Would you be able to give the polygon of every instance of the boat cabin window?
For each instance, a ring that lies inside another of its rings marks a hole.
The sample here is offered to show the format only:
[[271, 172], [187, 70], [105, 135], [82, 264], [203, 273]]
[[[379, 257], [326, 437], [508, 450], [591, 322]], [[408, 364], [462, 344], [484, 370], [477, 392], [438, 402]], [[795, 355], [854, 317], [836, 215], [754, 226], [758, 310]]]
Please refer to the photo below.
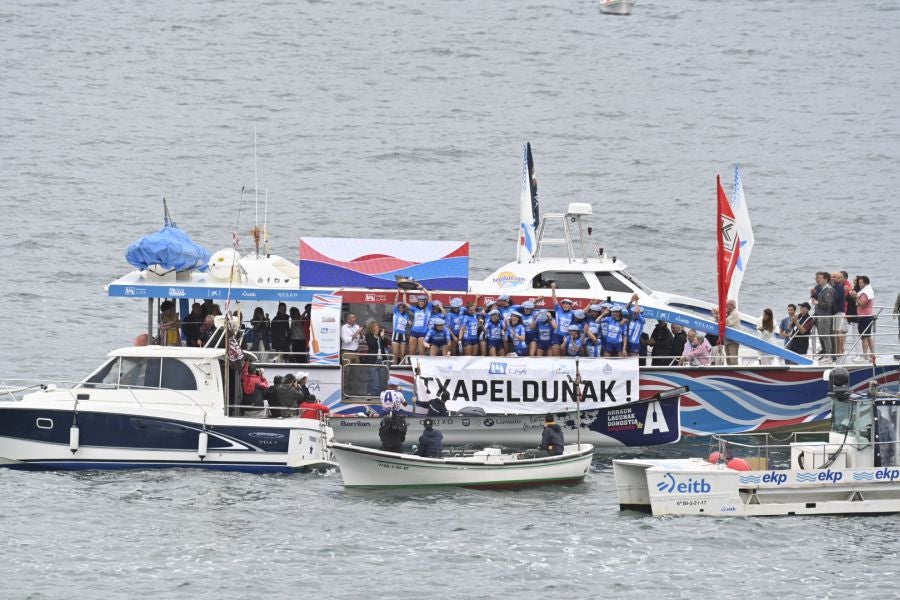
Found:
[[548, 271], [538, 275], [533, 279], [532, 288], [549, 288], [551, 283], [555, 281], [557, 289], [590, 289], [590, 286], [583, 273], [577, 272], [568, 272]]
[[109, 361], [93, 374], [84, 381], [85, 387], [93, 387], [103, 385], [116, 386], [119, 376], [119, 359], [116, 358]]
[[[119, 386], [129, 386], [149, 388], [164, 388], [180, 390], [198, 390], [196, 379], [189, 367], [180, 360], [169, 358], [122, 357], [121, 362], [121, 375], [118, 379]], [[117, 372], [113, 368], [110, 376], [104, 381], [97, 383], [116, 383], [114, 375]]]
[[850, 430], [852, 425], [851, 420], [851, 403], [847, 400], [836, 400], [833, 401], [832, 414], [832, 430], [837, 433], [845, 433]]
[[608, 272], [596, 272], [596, 275], [603, 289], [612, 292], [633, 292], [634, 289], [618, 278], [615, 274]]
[[875, 456], [875, 467], [893, 467], [900, 466], [900, 405], [896, 405], [891, 402], [884, 404], [878, 403], [875, 408], [876, 413], [877, 441]]

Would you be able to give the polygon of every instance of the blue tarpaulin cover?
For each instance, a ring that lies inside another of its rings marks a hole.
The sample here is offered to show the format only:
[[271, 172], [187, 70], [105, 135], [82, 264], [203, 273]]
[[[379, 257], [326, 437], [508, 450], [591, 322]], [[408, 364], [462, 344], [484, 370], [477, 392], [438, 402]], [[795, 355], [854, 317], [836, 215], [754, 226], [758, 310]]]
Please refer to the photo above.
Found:
[[179, 271], [197, 270], [206, 271], [211, 256], [209, 251], [195, 243], [186, 232], [173, 225], [167, 225], [158, 232], [144, 237], [130, 244], [126, 252], [126, 259], [132, 265], [140, 269], [146, 269], [153, 265], [160, 265], [163, 269]]

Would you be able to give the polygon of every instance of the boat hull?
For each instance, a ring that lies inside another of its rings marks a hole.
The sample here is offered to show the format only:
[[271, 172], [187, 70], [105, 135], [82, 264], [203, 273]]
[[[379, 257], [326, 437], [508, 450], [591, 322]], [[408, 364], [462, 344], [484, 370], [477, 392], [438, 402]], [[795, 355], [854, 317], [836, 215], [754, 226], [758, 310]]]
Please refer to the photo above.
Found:
[[900, 469], [879, 467], [848, 469], [738, 471], [699, 459], [661, 460], [613, 460], [620, 509], [625, 510], [640, 510], [655, 515], [744, 516], [886, 514], [900, 512]]
[[567, 446], [567, 452], [559, 456], [520, 460], [510, 458], [514, 455], [490, 455], [482, 459], [466, 458], [427, 458], [406, 454], [400, 454], [336, 443], [331, 448], [340, 467], [345, 487], [380, 488], [409, 488], [450, 486], [476, 488], [512, 488], [556, 484], [573, 484], [582, 481], [589, 470], [593, 454], [593, 447], [587, 444]]
[[[585, 411], [579, 415], [575, 412], [557, 413], [557, 421], [569, 441], [579, 440], [597, 447], [623, 447], [646, 446], [676, 443], [680, 438], [678, 398], [666, 400], [625, 404], [608, 409]], [[506, 447], [533, 447], [539, 442], [545, 422], [542, 414], [470, 415], [458, 415], [443, 417], [429, 417], [442, 434], [446, 446], [472, 445], [498, 445]], [[337, 441], [370, 447], [381, 447], [378, 433], [381, 417], [345, 417], [337, 416], [328, 420]], [[408, 429], [406, 437], [408, 443], [415, 443], [424, 430], [425, 415], [406, 415]]]
[[607, 2], [600, 2], [600, 11], [607, 14], [623, 16], [630, 15], [634, 5], [634, 0], [614, 0]]
[[[0, 465], [15, 469], [44, 470], [195, 468], [266, 473], [271, 472], [285, 473], [333, 466], [324, 443], [328, 433], [318, 421], [303, 419], [256, 419], [221, 417], [192, 418], [186, 415], [166, 415], [143, 412], [115, 412], [79, 410], [75, 419], [71, 410], [12, 406], [0, 408]], [[77, 444], [72, 445], [72, 424], [77, 426]], [[201, 443], [201, 433], [206, 435], [205, 443]]]

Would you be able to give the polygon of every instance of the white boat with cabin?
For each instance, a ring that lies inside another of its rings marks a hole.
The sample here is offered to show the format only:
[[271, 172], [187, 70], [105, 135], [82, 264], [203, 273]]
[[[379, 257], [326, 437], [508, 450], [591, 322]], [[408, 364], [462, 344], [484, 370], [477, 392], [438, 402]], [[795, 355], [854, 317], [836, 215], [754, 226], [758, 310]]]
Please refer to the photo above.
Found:
[[482, 489], [515, 488], [554, 484], [570, 485], [582, 482], [589, 470], [592, 461], [594, 448], [589, 444], [567, 444], [562, 455], [528, 459], [524, 454], [502, 452], [500, 448], [486, 448], [472, 454], [434, 458], [390, 452], [340, 443], [332, 443], [331, 448], [339, 465], [345, 487], [379, 488], [464, 487]]
[[774, 440], [768, 434], [713, 435], [714, 451], [706, 459], [625, 459], [613, 461], [619, 505], [622, 510], [639, 510], [658, 515], [744, 516], [881, 514], [900, 512], [900, 393], [850, 394], [849, 375], [844, 368], [836, 368], [831, 373], [833, 412], [831, 431], [823, 433], [795, 433], [788, 444]]
[[149, 468], [199, 468], [267, 473], [303, 471], [334, 466], [326, 445], [332, 431], [324, 422], [314, 419], [241, 417], [235, 406], [241, 404], [240, 370], [231, 368], [223, 349], [152, 346], [122, 348], [109, 353], [104, 364], [83, 380], [73, 384], [33, 383], [0, 379], [0, 465], [20, 469], [59, 469], [63, 470]]

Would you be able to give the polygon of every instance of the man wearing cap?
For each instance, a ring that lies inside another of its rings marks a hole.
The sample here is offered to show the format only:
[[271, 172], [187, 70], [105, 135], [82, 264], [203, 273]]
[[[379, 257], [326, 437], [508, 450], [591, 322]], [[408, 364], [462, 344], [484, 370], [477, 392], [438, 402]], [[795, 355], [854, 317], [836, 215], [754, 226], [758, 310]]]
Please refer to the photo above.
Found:
[[388, 382], [388, 388], [381, 393], [380, 398], [383, 409], [388, 413], [399, 411], [402, 407], [406, 407], [408, 404], [404, 396], [399, 390], [400, 383], [398, 379], [390, 378]]
[[564, 435], [559, 425], [555, 422], [555, 418], [553, 414], [547, 413], [544, 418], [544, 427], [542, 432], [542, 436], [539, 448], [528, 450], [521, 455], [522, 458], [536, 458], [561, 455], [564, 451]]
[[[809, 347], [809, 343], [810, 333], [814, 324], [814, 319], [809, 313], [811, 306], [808, 302], [803, 302], [798, 305], [799, 310], [798, 313], [791, 317], [791, 338], [787, 346], [787, 349], [803, 356], [807, 354]], [[797, 364], [786, 360], [786, 364]]]
[[423, 457], [436, 458], [441, 458], [442, 448], [442, 433], [434, 427], [433, 419], [427, 418], [423, 422], [424, 430], [422, 434], [419, 438], [419, 446], [416, 454]]
[[557, 298], [556, 289], [556, 283], [552, 282], [550, 286], [552, 291], [552, 298], [555, 308], [555, 318], [557, 327], [553, 337], [553, 356], [562, 356], [564, 351], [563, 343], [568, 335], [568, 328], [574, 317], [573, 304], [572, 300], [567, 298], [559, 302]]

